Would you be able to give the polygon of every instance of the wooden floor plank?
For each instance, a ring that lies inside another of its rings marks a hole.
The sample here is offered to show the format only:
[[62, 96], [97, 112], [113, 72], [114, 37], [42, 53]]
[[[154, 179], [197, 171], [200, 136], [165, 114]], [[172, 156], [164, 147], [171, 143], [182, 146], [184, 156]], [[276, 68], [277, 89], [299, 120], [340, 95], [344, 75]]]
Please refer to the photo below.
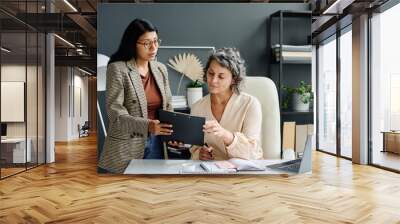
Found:
[[97, 174], [96, 138], [92, 136], [78, 141], [56, 144], [56, 163], [43, 166], [0, 181], [0, 223], [180, 223], [400, 223], [400, 175], [373, 167], [353, 164], [349, 161], [318, 152], [313, 152], [313, 173], [291, 177], [271, 176], [221, 176], [215, 177], [193, 176], [136, 176]]

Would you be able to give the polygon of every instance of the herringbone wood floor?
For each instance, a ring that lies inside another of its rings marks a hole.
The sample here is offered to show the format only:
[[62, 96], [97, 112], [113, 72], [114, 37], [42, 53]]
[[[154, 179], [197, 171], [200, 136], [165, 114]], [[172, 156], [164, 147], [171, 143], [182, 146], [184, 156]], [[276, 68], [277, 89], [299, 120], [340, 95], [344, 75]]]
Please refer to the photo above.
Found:
[[340, 159], [318, 152], [314, 153], [313, 174], [290, 177], [270, 176], [231, 176], [227, 177], [175, 176], [123, 176], [97, 175], [96, 170], [96, 138], [90, 137], [79, 141], [56, 145], [56, 163], [40, 167], [7, 179], [0, 181], [0, 223], [374, 223], [400, 223], [400, 175], [375, 168], [366, 166], [352, 165], [350, 161]]

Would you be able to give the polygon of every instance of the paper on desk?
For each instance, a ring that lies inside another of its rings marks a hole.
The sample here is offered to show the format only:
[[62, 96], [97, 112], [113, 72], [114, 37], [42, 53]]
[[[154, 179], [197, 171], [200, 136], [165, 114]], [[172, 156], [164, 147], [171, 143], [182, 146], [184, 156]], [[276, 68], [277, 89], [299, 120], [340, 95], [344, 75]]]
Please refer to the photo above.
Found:
[[199, 165], [208, 173], [214, 173], [212, 174], [219, 173], [233, 173], [237, 171], [236, 169], [225, 168], [221, 168], [217, 166], [215, 162], [203, 162]]
[[253, 162], [249, 160], [246, 160], [237, 158], [233, 158], [225, 161], [219, 161], [215, 162], [215, 164], [218, 168], [223, 169], [235, 169], [238, 171], [261, 171], [265, 170], [265, 168], [261, 166], [260, 166]]

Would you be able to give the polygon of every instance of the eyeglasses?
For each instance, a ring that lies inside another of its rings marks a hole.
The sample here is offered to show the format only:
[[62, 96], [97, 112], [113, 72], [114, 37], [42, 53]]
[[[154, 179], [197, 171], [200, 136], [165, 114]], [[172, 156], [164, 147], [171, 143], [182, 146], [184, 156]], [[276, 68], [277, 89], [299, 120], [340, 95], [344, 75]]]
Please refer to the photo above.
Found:
[[154, 44], [155, 47], [157, 47], [161, 44], [162, 40], [160, 39], [156, 39], [152, 41], [150, 40], [146, 40], [143, 42], [136, 42], [139, 44], [143, 45], [145, 49], [148, 49]]

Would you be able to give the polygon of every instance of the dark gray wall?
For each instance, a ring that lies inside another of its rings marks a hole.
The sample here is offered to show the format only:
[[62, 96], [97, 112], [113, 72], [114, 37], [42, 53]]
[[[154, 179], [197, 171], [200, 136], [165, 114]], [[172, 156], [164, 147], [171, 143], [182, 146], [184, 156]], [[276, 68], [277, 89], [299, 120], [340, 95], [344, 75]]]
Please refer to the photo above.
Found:
[[[247, 63], [247, 75], [268, 76], [270, 48], [267, 46], [269, 35], [267, 27], [269, 15], [279, 10], [299, 10], [303, 11], [309, 9], [309, 4], [285, 3], [280, 4], [274, 3], [183, 3], [176, 4], [172, 3], [146, 4], [118, 4], [106, 3], [98, 5], [98, 52], [109, 56], [114, 53], [118, 46], [123, 32], [129, 23], [136, 18], [145, 18], [149, 20], [157, 26], [159, 30], [159, 36], [163, 41], [162, 45], [216, 46], [216, 48], [225, 47], [235, 47], [239, 49]], [[171, 68], [169, 70], [173, 94], [177, 84], [178, 76]], [[158, 59], [162, 62], [166, 62], [164, 58]], [[184, 50], [181, 52], [187, 52], [191, 50]]]

